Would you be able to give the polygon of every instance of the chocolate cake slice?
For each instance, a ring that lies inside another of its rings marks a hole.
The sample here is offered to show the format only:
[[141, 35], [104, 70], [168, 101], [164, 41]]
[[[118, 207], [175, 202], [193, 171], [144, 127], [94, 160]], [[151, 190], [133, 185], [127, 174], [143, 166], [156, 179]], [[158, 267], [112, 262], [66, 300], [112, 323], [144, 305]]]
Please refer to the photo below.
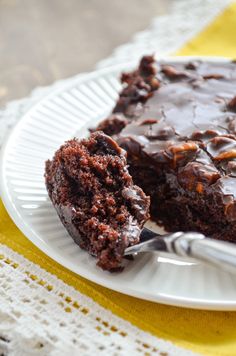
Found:
[[112, 135], [119, 145], [127, 151], [128, 156], [129, 171], [135, 183], [141, 187], [147, 195], [151, 196], [151, 218], [165, 227], [169, 231], [181, 230], [185, 231], [192, 230], [201, 232], [213, 238], [236, 242], [236, 62], [213, 62], [201, 61], [160, 63], [150, 56], [146, 56], [141, 61], [137, 70], [122, 75], [123, 88], [111, 116], [99, 124], [99, 128]]
[[92, 133], [90, 138], [79, 141], [75, 139], [69, 141], [59, 148], [52, 160], [46, 162], [46, 170], [45, 177], [47, 190], [51, 199], [62, 222], [76, 243], [98, 259], [98, 265], [104, 269], [112, 271], [121, 269], [123, 256], [125, 248], [138, 242], [142, 226], [149, 217], [149, 199], [138, 186], [134, 185], [127, 168], [126, 154], [113, 139], [101, 132]]

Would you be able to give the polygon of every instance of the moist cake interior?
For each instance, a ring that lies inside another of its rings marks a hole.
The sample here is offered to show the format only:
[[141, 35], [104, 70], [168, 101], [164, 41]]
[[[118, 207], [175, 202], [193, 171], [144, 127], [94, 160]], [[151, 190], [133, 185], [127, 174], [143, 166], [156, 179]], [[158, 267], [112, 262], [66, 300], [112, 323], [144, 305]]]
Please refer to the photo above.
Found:
[[104, 269], [115, 271], [121, 269], [124, 250], [128, 246], [138, 243], [141, 229], [144, 223], [149, 217], [149, 198], [143, 193], [142, 189], [134, 185], [127, 168], [126, 155], [125, 151], [118, 146], [116, 142], [102, 132], [95, 132], [89, 139], [80, 141], [74, 139], [67, 142], [56, 152], [54, 158], [46, 163], [46, 172], [45, 176], [47, 189], [50, 197], [62, 222], [75, 241], [81, 248], [85, 249], [92, 255], [98, 258], [98, 265]]

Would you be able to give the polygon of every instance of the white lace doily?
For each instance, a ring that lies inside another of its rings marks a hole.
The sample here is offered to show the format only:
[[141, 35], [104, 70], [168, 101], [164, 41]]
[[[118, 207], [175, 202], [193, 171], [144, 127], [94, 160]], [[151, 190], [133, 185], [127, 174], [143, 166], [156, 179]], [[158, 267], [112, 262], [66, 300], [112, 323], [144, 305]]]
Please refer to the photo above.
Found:
[[114, 64], [133, 60], [142, 56], [143, 55], [156, 52], [158, 58], [158, 55], [169, 55], [176, 51], [195, 35], [199, 32], [219, 14], [232, 0], [178, 0], [174, 2], [171, 12], [169, 14], [158, 17], [153, 20], [149, 28], [136, 34], [131, 42], [121, 46], [116, 49], [111, 57], [100, 62], [97, 67], [103, 67]]
[[[5, 246], [0, 244], [0, 356], [61, 355], [109, 355], [177, 355], [193, 355], [190, 351], [179, 348], [166, 341], [162, 340], [140, 330], [129, 323], [117, 317], [88, 298]], [[177, 0], [174, 5], [172, 12], [167, 15], [156, 18], [148, 29], [137, 34], [130, 43], [117, 48], [111, 57], [99, 63], [97, 67], [105, 66], [137, 58], [146, 53], [168, 54], [172, 53], [199, 31], [229, 4], [231, 0]], [[57, 82], [51, 86], [35, 89], [30, 97], [9, 103], [4, 110], [0, 111], [0, 146], [8, 131], [29, 108], [53, 89], [77, 80], [78, 76]]]
[[15, 356], [42, 355], [66, 355], [70, 356], [77, 355], [90, 356], [94, 354], [110, 356], [121, 355], [155, 355], [159, 356], [194, 355], [193, 353], [177, 347], [170, 343], [146, 333], [117, 317], [88, 298], [67, 285], [60, 280], [3, 245], [1, 245], [0, 266], [0, 354]]

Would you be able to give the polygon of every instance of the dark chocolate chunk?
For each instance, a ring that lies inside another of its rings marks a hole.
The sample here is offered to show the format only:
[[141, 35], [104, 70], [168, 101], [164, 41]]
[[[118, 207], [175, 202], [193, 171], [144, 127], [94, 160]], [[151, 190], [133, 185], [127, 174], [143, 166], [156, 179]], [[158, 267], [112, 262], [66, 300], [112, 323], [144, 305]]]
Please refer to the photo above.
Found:
[[185, 78], [189, 76], [187, 72], [182, 71], [178, 70], [174, 67], [172, 66], [167, 65], [163, 66], [161, 71], [170, 79], [181, 79]]
[[233, 111], [236, 111], [236, 96], [234, 96], [228, 103], [228, 108]]
[[106, 134], [110, 136], [117, 134], [128, 124], [129, 120], [122, 115], [116, 114], [117, 115], [112, 115], [108, 117], [108, 118], [104, 120], [97, 126], [96, 130], [92, 129], [91, 128], [91, 132], [96, 131], [102, 131]]
[[212, 79], [222, 79], [225, 77], [221, 74], [216, 74], [218, 73], [215, 74], [211, 73], [213, 74], [203, 75], [203, 77], [205, 80]]
[[193, 62], [190, 62], [185, 65], [185, 69], [192, 70], [196, 70], [198, 68], [199, 62], [195, 61], [191, 61]]

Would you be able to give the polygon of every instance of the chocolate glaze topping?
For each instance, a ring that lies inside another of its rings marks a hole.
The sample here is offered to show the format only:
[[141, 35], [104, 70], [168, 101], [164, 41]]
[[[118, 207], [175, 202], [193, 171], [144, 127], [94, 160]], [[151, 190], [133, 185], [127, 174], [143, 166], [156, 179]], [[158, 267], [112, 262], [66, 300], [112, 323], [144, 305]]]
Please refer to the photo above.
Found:
[[236, 63], [232, 62], [223, 63], [195, 61], [190, 63], [171, 62], [167, 64], [156, 62], [151, 56], [143, 58], [138, 69], [131, 73], [122, 75], [124, 88], [113, 111], [113, 115], [122, 114], [122, 129], [115, 133], [116, 141], [127, 151], [131, 166], [135, 166], [136, 162], [142, 160], [142, 167], [150, 168], [160, 174], [161, 170], [165, 172], [166, 178], [168, 173], [176, 175], [179, 185], [199, 194], [212, 194], [219, 195], [225, 206], [224, 211], [226, 218], [231, 221], [236, 221], [236, 135]]

